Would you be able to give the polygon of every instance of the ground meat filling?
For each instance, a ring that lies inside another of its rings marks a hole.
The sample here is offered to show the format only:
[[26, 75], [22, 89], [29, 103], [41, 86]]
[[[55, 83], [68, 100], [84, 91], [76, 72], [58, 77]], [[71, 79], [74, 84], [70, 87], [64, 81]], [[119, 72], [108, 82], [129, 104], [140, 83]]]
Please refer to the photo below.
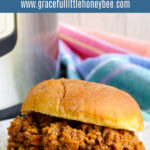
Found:
[[18, 116], [15, 120], [11, 122], [11, 126], [8, 129], [8, 133], [10, 137], [8, 140], [8, 145], [7, 149], [10, 150], [145, 150], [143, 144], [138, 139], [134, 133], [130, 131], [113, 129], [90, 124], [83, 123], [75, 121], [71, 121], [52, 117], [38, 113], [31, 113], [25, 117], [20, 117]]

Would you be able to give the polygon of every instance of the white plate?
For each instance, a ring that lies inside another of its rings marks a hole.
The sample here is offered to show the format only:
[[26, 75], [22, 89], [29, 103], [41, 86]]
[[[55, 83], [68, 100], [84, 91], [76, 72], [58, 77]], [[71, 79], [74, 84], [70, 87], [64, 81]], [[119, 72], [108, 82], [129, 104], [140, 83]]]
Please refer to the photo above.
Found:
[[[9, 124], [11, 120], [6, 120], [4, 121], [0, 121], [0, 150], [5, 150], [7, 145], [8, 134], [7, 133], [7, 129], [9, 126]], [[144, 132], [139, 133], [135, 134], [141, 139], [139, 140], [143, 141], [144, 145], [146, 149], [146, 150], [150, 150], [150, 122], [144, 122], [145, 129]]]

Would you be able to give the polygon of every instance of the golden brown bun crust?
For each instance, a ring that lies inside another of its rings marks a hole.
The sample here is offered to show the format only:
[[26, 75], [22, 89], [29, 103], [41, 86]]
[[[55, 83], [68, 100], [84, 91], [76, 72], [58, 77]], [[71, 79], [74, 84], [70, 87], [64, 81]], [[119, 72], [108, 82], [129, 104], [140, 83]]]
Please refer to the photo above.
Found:
[[89, 123], [112, 128], [121, 129], [125, 129], [133, 131], [143, 131], [144, 127], [143, 124], [143, 120], [140, 109], [138, 105], [132, 97], [127, 93], [113, 87], [101, 84], [83, 81], [79, 80], [63, 79], [54, 80], [53, 79], [44, 81], [31, 88], [23, 104], [22, 109], [22, 114], [26, 114], [32, 111], [57, 117]]

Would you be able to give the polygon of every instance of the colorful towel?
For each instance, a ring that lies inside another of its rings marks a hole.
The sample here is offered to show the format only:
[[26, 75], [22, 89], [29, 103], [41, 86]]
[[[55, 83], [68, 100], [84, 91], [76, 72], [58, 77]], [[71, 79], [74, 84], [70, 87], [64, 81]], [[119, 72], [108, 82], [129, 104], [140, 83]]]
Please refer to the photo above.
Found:
[[65, 64], [68, 78], [79, 79], [101, 83], [111, 85], [118, 88], [128, 92], [136, 99], [142, 110], [142, 115], [143, 113], [144, 120], [150, 121], [150, 59], [143, 57], [135, 55], [128, 50], [123, 49], [116, 46], [105, 41], [101, 40], [89, 35], [88, 36], [83, 32], [78, 32], [78, 30], [72, 29], [69, 27], [61, 27], [59, 38], [59, 63]]

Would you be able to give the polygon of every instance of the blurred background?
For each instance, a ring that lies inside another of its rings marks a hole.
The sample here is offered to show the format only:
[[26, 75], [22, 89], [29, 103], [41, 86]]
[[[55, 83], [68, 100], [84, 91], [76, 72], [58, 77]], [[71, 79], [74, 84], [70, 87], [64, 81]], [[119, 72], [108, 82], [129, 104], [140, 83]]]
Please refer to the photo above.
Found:
[[30, 88], [41, 81], [53, 78], [58, 78], [62, 77], [78, 79], [107, 84], [128, 92], [130, 94], [136, 99], [143, 111], [144, 120], [150, 120], [150, 99], [149, 101], [150, 93], [150, 35], [150, 14], [120, 14], [122, 13], [112, 14], [67, 13], [51, 14], [46, 13], [12, 14], [4, 14], [0, 14], [0, 94], [0, 120], [1, 120], [13, 117], [20, 113], [21, 104], [28, 92]]
[[121, 35], [125, 36], [132, 37], [142, 40], [150, 40], [150, 14], [146, 13], [142, 14], [143, 13], [133, 13], [135, 14], [127, 13], [111, 13], [105, 14], [99, 13], [101, 14], [97, 14], [85, 13], [87, 14], [81, 13], [71, 13], [73, 14], [66, 13], [68, 14], [60, 13], [62, 14], [58, 14], [58, 19], [61, 23], [62, 22], [73, 25], [78, 26], [85, 28], [87, 28], [93, 31], [103, 31]]

